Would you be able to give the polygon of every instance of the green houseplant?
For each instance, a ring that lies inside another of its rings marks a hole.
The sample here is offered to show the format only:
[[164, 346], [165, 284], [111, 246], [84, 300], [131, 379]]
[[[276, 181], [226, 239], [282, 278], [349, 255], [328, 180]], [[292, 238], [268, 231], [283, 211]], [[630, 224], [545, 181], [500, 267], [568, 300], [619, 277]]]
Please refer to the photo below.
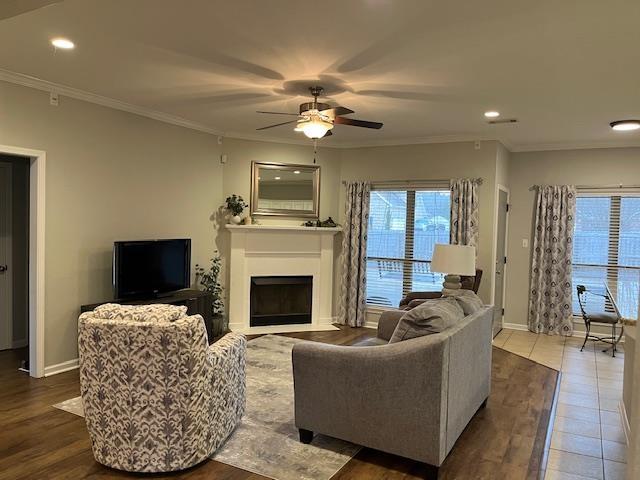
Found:
[[230, 221], [235, 224], [239, 224], [242, 220], [241, 215], [246, 207], [249, 205], [244, 201], [243, 197], [235, 194], [227, 197], [225, 201], [227, 210], [229, 210], [231, 214]]
[[198, 264], [195, 265], [196, 283], [200, 285], [204, 291], [211, 293], [213, 298], [212, 305], [213, 331], [212, 333], [214, 338], [223, 334], [227, 329], [224, 320], [223, 312], [224, 310], [224, 303], [222, 295], [223, 289], [220, 283], [221, 263], [221, 259], [217, 251], [214, 251], [214, 255], [210, 260], [210, 266], [206, 269]]

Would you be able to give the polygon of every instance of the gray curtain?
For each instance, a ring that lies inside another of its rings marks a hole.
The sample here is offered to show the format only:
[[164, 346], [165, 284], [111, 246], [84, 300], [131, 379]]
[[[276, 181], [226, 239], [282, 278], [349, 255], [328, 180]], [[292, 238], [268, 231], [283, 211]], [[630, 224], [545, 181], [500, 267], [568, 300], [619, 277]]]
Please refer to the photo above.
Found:
[[346, 187], [346, 200], [341, 259], [342, 273], [341, 291], [339, 305], [338, 319], [339, 323], [355, 327], [363, 326], [365, 322], [366, 310], [366, 253], [370, 195], [370, 182], [347, 182]]
[[477, 190], [478, 180], [472, 179], [457, 179], [451, 181], [450, 187], [451, 193], [451, 217], [450, 240], [451, 244], [478, 246], [479, 225], [478, 224], [478, 194]]
[[572, 309], [572, 256], [576, 201], [576, 187], [568, 185], [559, 186], [539, 186], [535, 206], [535, 217], [530, 286], [528, 323], [529, 330], [535, 333], [559, 334], [568, 336], [573, 334]]

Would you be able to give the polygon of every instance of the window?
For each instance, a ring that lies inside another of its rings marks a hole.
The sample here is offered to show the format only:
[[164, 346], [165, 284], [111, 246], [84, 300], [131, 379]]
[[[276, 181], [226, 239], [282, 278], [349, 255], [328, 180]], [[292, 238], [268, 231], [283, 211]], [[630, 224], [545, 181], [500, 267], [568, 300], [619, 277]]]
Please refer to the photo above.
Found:
[[444, 275], [430, 272], [429, 266], [435, 243], [449, 243], [450, 219], [450, 192], [446, 186], [430, 189], [373, 189], [370, 194], [370, 209], [367, 242], [367, 301], [368, 305], [387, 306], [397, 306], [403, 296], [410, 291], [440, 291]]
[[[604, 293], [606, 284], [615, 298], [621, 314], [628, 318], [638, 318], [640, 285], [640, 194], [599, 194], [579, 193], [577, 200], [576, 219], [573, 252], [573, 310], [575, 315], [580, 313], [575, 286], [581, 284], [594, 291]], [[606, 304], [604, 298], [589, 296], [589, 310], [612, 311], [611, 305]]]

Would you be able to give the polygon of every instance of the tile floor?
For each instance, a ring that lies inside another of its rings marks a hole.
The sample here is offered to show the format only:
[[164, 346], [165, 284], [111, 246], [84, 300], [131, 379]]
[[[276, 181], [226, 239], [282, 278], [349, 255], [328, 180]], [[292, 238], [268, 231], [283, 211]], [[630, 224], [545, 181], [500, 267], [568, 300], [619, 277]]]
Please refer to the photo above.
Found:
[[545, 480], [581, 480], [585, 479], [620, 480], [624, 478], [626, 459], [626, 444], [618, 405], [622, 395], [623, 366], [624, 352], [620, 350], [613, 359], [610, 352], [603, 353], [604, 344], [588, 342], [583, 352], [579, 352], [583, 338], [537, 335], [530, 332], [503, 329], [494, 340], [494, 345], [562, 372], [560, 389]]

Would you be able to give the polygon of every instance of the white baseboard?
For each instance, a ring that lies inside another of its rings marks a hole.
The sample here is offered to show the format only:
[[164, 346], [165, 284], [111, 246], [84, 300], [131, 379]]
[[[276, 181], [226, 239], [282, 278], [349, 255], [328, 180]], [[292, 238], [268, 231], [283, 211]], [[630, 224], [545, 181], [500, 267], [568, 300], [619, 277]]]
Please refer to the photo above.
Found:
[[45, 377], [61, 373], [79, 368], [79, 359], [78, 358], [71, 360], [54, 365], [46, 366], [44, 370], [44, 375]]
[[619, 410], [620, 410], [624, 433], [627, 446], [629, 445], [631, 436], [631, 429], [629, 421], [624, 402], [623, 400], [620, 400], [619, 405]]
[[524, 331], [529, 331], [527, 325], [518, 324], [512, 323], [503, 323], [502, 327], [506, 329]]
[[373, 329], [377, 330], [378, 325], [377, 322], [370, 321], [366, 321], [364, 325], [363, 324], [363, 328]]
[[[511, 323], [503, 323], [503, 328], [512, 330], [525, 331], [529, 331], [528, 327], [527, 325]], [[572, 337], [577, 337], [584, 338], [586, 331], [584, 330], [574, 329]], [[620, 343], [624, 343], [624, 336], [620, 341]], [[605, 333], [601, 335], [606, 335]]]
[[23, 339], [19, 340], [16, 340], [12, 341], [12, 349], [16, 349], [26, 347], [28, 344], [28, 339]]

